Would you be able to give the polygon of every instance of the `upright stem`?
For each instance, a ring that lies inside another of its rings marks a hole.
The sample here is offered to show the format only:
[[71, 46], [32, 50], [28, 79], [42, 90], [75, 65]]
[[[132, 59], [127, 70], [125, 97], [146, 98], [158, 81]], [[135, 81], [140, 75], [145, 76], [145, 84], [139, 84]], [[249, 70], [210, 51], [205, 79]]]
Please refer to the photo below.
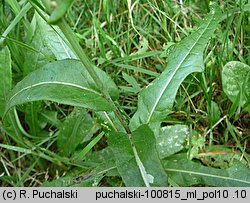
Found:
[[73, 50], [79, 58], [94, 81], [100, 89], [104, 97], [111, 103], [114, 108], [114, 112], [116, 116], [119, 120], [125, 129], [128, 135], [132, 134], [131, 133], [129, 128], [124, 118], [110, 96], [106, 88], [104, 87], [102, 82], [99, 77], [96, 73], [93, 68], [93, 65], [87, 56], [83, 51], [76, 38], [74, 33], [71, 29], [67, 23], [63, 18], [58, 24], [57, 24], [63, 33], [66, 37], [72, 47]]
[[89, 59], [84, 52], [83, 52], [81, 47], [78, 42], [75, 38], [74, 32], [71, 29], [67, 23], [63, 18], [57, 25], [59, 25], [58, 26], [66, 37], [72, 47], [73, 50], [79, 58], [87, 70], [94, 81], [104, 94], [105, 95], [107, 94], [104, 87], [103, 88], [103, 84], [100, 79], [96, 73], [93, 68], [93, 66]]

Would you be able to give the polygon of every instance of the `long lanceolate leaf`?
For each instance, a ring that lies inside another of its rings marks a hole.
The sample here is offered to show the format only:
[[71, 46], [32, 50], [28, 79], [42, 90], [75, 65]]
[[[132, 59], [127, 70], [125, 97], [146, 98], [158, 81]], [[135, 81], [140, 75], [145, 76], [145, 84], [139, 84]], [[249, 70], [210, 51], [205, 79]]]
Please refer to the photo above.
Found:
[[[99, 89], [84, 67], [79, 61], [70, 59], [58, 61], [49, 64], [31, 73], [15, 86], [16, 87], [12, 90], [6, 103], [5, 113], [13, 106], [24, 103], [29, 102], [41, 100], [48, 100], [64, 104], [89, 108], [99, 111], [113, 111], [113, 106], [102, 95]], [[113, 98], [118, 96], [118, 91], [116, 86], [112, 80], [106, 75], [106, 73], [97, 68], [94, 69], [103, 82], [103, 84]]]
[[138, 109], [131, 121], [130, 125], [131, 131], [137, 128], [143, 124], [150, 124], [152, 127], [152, 123], [158, 123], [164, 119], [170, 112], [172, 108], [176, 93], [181, 83], [185, 78], [185, 77], [193, 72], [201, 72], [203, 69], [203, 51], [210, 37], [213, 33], [221, 17], [221, 12], [216, 4], [212, 9], [210, 13], [206, 16], [197, 30], [174, 47], [168, 58], [168, 63], [166, 68], [162, 74], [157, 79], [147, 86], [144, 90], [139, 93]]

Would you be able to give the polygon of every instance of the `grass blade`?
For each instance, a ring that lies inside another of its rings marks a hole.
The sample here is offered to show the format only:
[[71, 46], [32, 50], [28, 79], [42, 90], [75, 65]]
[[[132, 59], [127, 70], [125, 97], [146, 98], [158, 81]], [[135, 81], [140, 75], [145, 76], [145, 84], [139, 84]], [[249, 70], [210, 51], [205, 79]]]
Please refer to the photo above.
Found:
[[0, 84], [0, 115], [2, 118], [4, 111], [4, 104], [8, 94], [11, 89], [12, 78], [11, 67], [11, 57], [10, 52], [7, 46], [0, 50], [0, 79], [1, 77]]
[[62, 155], [68, 157], [74, 153], [76, 148], [79, 144], [89, 140], [92, 136], [94, 132], [93, 132], [92, 128], [96, 128], [94, 121], [86, 111], [85, 109], [75, 107], [74, 111], [69, 115], [61, 126], [57, 137], [57, 141], [58, 147]]

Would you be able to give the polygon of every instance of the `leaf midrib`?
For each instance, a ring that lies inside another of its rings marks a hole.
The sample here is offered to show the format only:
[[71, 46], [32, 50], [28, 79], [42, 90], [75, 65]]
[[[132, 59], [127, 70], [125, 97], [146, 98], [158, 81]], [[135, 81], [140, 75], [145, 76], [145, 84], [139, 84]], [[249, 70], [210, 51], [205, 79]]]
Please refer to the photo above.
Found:
[[229, 180], [237, 182], [245, 183], [250, 185], [250, 181], [240, 180], [242, 179], [237, 179], [229, 177], [216, 175], [212, 174], [197, 172], [185, 170], [173, 169], [168, 169], [170, 168], [164, 170], [168, 171], [173, 172], [192, 174], [195, 175], [204, 176], [218, 178], [222, 179]]
[[102, 96], [100, 93], [88, 88], [78, 85], [70, 83], [58, 81], [55, 81], [51, 82], [41, 82], [34, 84], [28, 86], [24, 88], [17, 92], [11, 97], [10, 98], [8, 102], [8, 103], [12, 102], [10, 101], [19, 94], [20, 94], [25, 91], [32, 88], [39, 86], [47, 85], [52, 84], [67, 86], [75, 87], [77, 88], [91, 92], [95, 94], [99, 94], [97, 95]]
[[160, 93], [160, 94], [157, 98], [155, 103], [152, 109], [149, 113], [149, 115], [146, 123], [149, 123], [150, 120], [160, 100], [165, 91], [165, 90], [172, 80], [172, 79], [175, 75], [178, 70], [186, 58], [190, 53], [193, 49], [197, 43], [203, 35], [204, 33], [207, 29], [211, 22], [213, 18], [214, 17], [211, 17], [209, 22], [203, 31], [200, 35], [199, 37], [193, 45], [189, 50], [188, 52], [181, 61], [176, 68], [165, 85], [164, 86], [164, 87]]

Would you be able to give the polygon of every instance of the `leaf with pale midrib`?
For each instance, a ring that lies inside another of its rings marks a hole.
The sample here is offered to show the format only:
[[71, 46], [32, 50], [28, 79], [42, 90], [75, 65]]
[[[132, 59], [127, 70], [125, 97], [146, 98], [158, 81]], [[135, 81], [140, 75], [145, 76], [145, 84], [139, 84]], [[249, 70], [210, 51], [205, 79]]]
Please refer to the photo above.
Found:
[[250, 170], [238, 160], [234, 159], [232, 163], [232, 166], [226, 169], [221, 169], [203, 166], [202, 164], [192, 161], [188, 160], [185, 152], [184, 154], [180, 154], [172, 156], [165, 160], [163, 160], [165, 169], [171, 179], [176, 183], [181, 186], [189, 186], [202, 184], [202, 185], [222, 187], [250, 187]]
[[131, 130], [134, 130], [143, 124], [159, 123], [171, 112], [175, 97], [177, 91], [181, 83], [187, 76], [193, 72], [199, 72], [203, 71], [203, 51], [209, 39], [213, 33], [221, 17], [221, 13], [218, 7], [215, 4], [211, 11], [204, 19], [198, 29], [175, 46], [169, 55], [168, 60], [167, 67], [159, 77], [145, 88], [144, 90], [139, 93], [138, 102], [138, 109], [130, 122], [130, 126]]
[[[42, 68], [35, 71], [30, 74], [17, 84], [11, 92], [6, 103], [5, 113], [12, 107], [16, 105], [39, 100], [48, 100], [64, 104], [88, 108], [99, 111], [112, 111], [113, 107], [111, 103], [104, 98], [97, 86], [84, 67], [81, 62], [71, 59], [64, 59], [66, 60], [57, 61], [46, 65]], [[113, 81], [109, 78], [107, 74], [98, 68], [94, 67], [97, 74], [103, 83], [103, 85], [114, 99], [118, 98], [119, 93], [117, 88]]]

